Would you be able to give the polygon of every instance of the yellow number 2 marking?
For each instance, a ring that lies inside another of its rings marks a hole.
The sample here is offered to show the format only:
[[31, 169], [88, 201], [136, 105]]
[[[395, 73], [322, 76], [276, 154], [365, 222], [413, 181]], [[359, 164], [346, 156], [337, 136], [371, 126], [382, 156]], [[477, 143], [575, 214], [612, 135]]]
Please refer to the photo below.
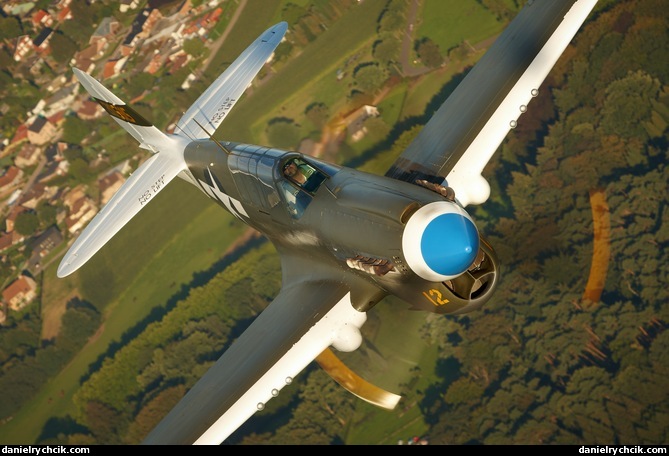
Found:
[[430, 289], [429, 294], [425, 292], [423, 292], [423, 294], [433, 305], [437, 306], [441, 306], [446, 304], [450, 301], [447, 299], [443, 298], [442, 294], [439, 290], [435, 289]]

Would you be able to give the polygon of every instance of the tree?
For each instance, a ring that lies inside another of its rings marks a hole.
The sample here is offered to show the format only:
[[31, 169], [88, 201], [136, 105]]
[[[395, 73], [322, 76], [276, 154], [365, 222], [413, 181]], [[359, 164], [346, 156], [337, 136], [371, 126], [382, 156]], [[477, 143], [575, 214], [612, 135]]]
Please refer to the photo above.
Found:
[[374, 58], [387, 65], [397, 61], [399, 57], [399, 50], [401, 46], [399, 40], [393, 35], [385, 32], [378, 41], [374, 43], [373, 50], [373, 54]]
[[463, 377], [457, 380], [450, 385], [444, 397], [446, 403], [453, 405], [465, 404], [472, 405], [480, 401], [484, 392], [484, 386], [479, 384], [471, 379]]
[[383, 13], [380, 19], [379, 24], [379, 32], [393, 32], [398, 30], [406, 24], [406, 20], [401, 9], [397, 8], [390, 9], [386, 9]]
[[124, 85], [129, 99], [137, 97], [141, 95], [146, 91], [148, 91], [153, 88], [156, 84], [156, 78], [152, 75], [146, 72], [140, 72], [140, 73], [133, 75], [133, 77], [127, 79]]
[[291, 119], [285, 118], [275, 118], [270, 120], [266, 130], [269, 142], [277, 147], [289, 148], [292, 149], [296, 148], [300, 140], [300, 133], [298, 125]]
[[73, 352], [78, 348], [84, 345], [88, 339], [99, 327], [101, 318], [97, 310], [87, 303], [76, 298], [68, 302], [66, 311], [62, 318], [61, 334], [59, 335], [58, 344], [59, 348], [64, 349], [69, 349]]
[[296, 5], [295, 3], [289, 2], [284, 7], [282, 11], [282, 17], [288, 24], [290, 29], [292, 29], [294, 25], [298, 23], [302, 17], [306, 15], [308, 11], [305, 7]]
[[63, 141], [73, 144], [80, 144], [85, 137], [90, 133], [90, 124], [84, 121], [75, 115], [70, 115], [65, 118], [63, 129], [63, 135], [62, 137]]
[[388, 76], [387, 70], [386, 70], [376, 63], [372, 62], [368, 62], [357, 67], [353, 75], [358, 87], [364, 92], [371, 94], [379, 90], [385, 82]]
[[57, 212], [58, 212], [56, 207], [52, 206], [45, 200], [39, 202], [36, 208], [37, 215], [40, 223], [41, 227], [45, 228], [51, 225], [55, 225], [56, 223]]
[[16, 231], [21, 234], [25, 236], [31, 236], [36, 233], [39, 227], [39, 221], [38, 217], [36, 213], [31, 211], [26, 211], [21, 213], [16, 217], [15, 226]]
[[184, 42], [183, 46], [183, 50], [188, 54], [195, 58], [201, 57], [205, 55], [207, 51], [207, 49], [203, 41], [199, 38], [194, 38]]
[[124, 421], [121, 413], [113, 408], [104, 403], [93, 400], [87, 404], [86, 411], [86, 420], [89, 428], [96, 438], [98, 443], [115, 444], [119, 444], [118, 431], [123, 427]]
[[638, 137], [647, 139], [647, 133], [643, 124], [650, 120], [652, 109], [652, 101], [657, 100], [661, 86], [659, 81], [641, 70], [630, 74], [621, 80], [612, 82], [606, 89], [606, 96], [602, 110], [601, 127], [606, 134], [614, 134], [624, 138]]
[[124, 441], [129, 444], [139, 444], [148, 434], [179, 401], [186, 394], [186, 388], [182, 385], [166, 388], [147, 403], [141, 409], [130, 426]]
[[0, 40], [14, 40], [22, 34], [22, 31], [20, 21], [16, 17], [12, 16], [8, 16], [6, 17], [0, 17]]
[[437, 68], [443, 64], [443, 58], [440, 52], [438, 45], [429, 38], [424, 38], [418, 42], [416, 46], [416, 52], [421, 61], [427, 66], [431, 68]]
[[63, 64], [68, 62], [78, 50], [78, 45], [72, 40], [61, 32], [59, 31], [54, 32], [50, 42], [51, 55], [58, 63]]
[[324, 103], [316, 102], [309, 105], [305, 110], [305, 114], [308, 119], [313, 123], [316, 128], [322, 128], [326, 123], [330, 116], [329, 109]]
[[69, 173], [75, 181], [75, 182], [79, 183], [86, 182], [90, 177], [90, 171], [89, 164], [82, 158], [77, 158], [70, 163]]
[[368, 131], [368, 135], [373, 138], [378, 139], [385, 138], [389, 132], [390, 128], [381, 117], [375, 116], [371, 116], [364, 121], [364, 125]]

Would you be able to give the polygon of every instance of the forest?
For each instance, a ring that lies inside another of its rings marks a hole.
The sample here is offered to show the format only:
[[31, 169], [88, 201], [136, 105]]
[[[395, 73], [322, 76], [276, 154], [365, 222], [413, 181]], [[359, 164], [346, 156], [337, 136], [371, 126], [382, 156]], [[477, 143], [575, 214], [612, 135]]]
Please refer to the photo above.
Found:
[[[482, 233], [497, 251], [503, 266], [501, 283], [493, 300], [481, 311], [459, 317], [427, 316], [419, 337], [438, 351], [437, 363], [417, 366], [414, 376], [431, 375], [438, 379], [421, 391], [411, 390], [415, 382], [407, 382], [402, 394], [416, 399], [431, 444], [667, 444], [669, 440], [669, 307], [669, 255], [668, 170], [669, 118], [668, 12], [662, 0], [626, 0], [598, 9], [580, 31], [530, 105], [533, 115], [522, 117], [483, 174], [492, 184], [492, 198], [481, 207], [469, 208]], [[164, 315], [91, 370], [75, 397], [76, 414], [54, 419], [37, 444], [138, 444], [278, 292], [281, 282], [279, 260], [271, 245], [262, 243], [200, 287], [194, 288]], [[324, 372], [314, 366], [301, 374], [302, 380], [274, 401], [252, 425], [242, 427], [227, 443], [285, 444], [396, 443], [388, 441], [353, 441], [350, 430], [361, 423], [359, 400], [333, 382]], [[101, 316], [84, 303], [72, 303], [80, 321], [65, 326], [82, 330], [71, 338], [75, 345], [90, 334]], [[387, 152], [395, 155], [407, 139], [395, 130], [390, 135], [401, 139]]]

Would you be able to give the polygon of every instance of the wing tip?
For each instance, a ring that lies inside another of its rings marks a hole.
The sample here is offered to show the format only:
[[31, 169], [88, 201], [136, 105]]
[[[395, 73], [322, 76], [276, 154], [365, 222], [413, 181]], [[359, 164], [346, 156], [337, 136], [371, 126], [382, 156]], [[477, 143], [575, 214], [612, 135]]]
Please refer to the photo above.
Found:
[[260, 38], [264, 41], [271, 42], [277, 42], [275, 40], [278, 36], [278, 43], [282, 40], [288, 28], [288, 24], [285, 20], [272, 26], [263, 33]]
[[76, 271], [80, 267], [82, 263], [77, 261], [77, 255], [69, 252], [68, 251], [61, 261], [57, 269], [56, 274], [58, 278], [63, 278], [71, 274]]

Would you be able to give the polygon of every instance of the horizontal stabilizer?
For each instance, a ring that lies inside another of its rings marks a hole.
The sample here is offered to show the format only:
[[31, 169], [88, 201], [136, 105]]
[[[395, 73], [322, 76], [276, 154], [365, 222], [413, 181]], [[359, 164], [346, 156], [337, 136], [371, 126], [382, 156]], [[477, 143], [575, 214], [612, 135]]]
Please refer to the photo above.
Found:
[[157, 153], [164, 145], [170, 141], [168, 136], [153, 125], [133, 109], [111, 92], [93, 77], [82, 71], [73, 67], [73, 72], [82, 85], [93, 98], [97, 102], [111, 115], [118, 124], [135, 138], [140, 143], [140, 147]]
[[186, 136], [191, 139], [208, 139], [207, 132], [203, 131], [203, 126], [209, 133], [213, 134], [263, 66], [271, 56], [275, 49], [281, 41], [287, 29], [287, 22], [281, 22], [268, 29], [249, 46], [211, 85], [193, 104], [177, 123], [174, 134]]
[[153, 155], [137, 169], [83, 231], [69, 250], [58, 267], [57, 276], [62, 278], [74, 272], [86, 262], [102, 247], [134, 216], [185, 168], [185, 162], [176, 154], [172, 154], [167, 151]]

